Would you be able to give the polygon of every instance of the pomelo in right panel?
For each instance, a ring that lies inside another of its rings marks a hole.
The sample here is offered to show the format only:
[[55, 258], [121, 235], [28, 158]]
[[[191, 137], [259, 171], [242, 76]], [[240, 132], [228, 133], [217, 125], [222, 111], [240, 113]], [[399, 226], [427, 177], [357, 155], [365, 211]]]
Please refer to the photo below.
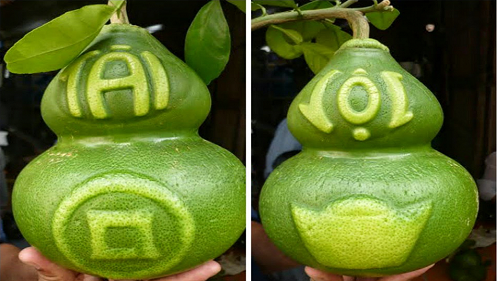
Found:
[[315, 76], [295, 98], [288, 112], [288, 127], [303, 146], [303, 151], [280, 165], [267, 180], [260, 196], [260, 210], [265, 230], [275, 244], [285, 253], [300, 263], [323, 270], [344, 275], [377, 277], [412, 271], [434, 263], [450, 254], [465, 240], [474, 225], [478, 209], [478, 195], [474, 179], [460, 164], [432, 148], [430, 143], [443, 124], [443, 112], [436, 98], [425, 86], [401, 67], [391, 56], [387, 47], [372, 39], [353, 39], [344, 43], [324, 69]]

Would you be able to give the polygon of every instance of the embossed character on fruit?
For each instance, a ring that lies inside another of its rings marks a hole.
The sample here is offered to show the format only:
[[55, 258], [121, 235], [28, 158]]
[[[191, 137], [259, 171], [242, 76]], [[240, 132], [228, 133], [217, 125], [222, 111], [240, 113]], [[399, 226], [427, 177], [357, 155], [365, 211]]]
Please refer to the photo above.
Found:
[[[21, 173], [16, 181], [13, 194], [13, 208], [16, 221], [25, 239], [50, 260], [69, 270], [112, 279], [149, 279], [179, 273], [193, 268], [221, 255], [239, 238], [245, 227], [245, 170], [240, 160], [226, 150], [198, 136], [198, 129], [208, 115], [211, 104], [210, 93], [200, 75], [171, 53], [145, 29], [125, 22], [114, 22], [104, 26], [109, 17], [123, 12], [124, 6], [113, 6], [124, 1], [111, 1], [109, 5], [92, 5], [66, 14], [26, 36], [34, 36], [57, 24], [60, 33], [71, 32], [71, 28], [63, 24], [70, 16], [75, 26], [82, 29], [82, 18], [101, 14], [104, 18], [94, 28], [95, 36], [64, 65], [43, 94], [41, 110], [44, 121], [58, 136], [57, 144], [33, 160]], [[202, 18], [208, 10], [221, 13], [212, 20], [225, 21], [219, 1], [211, 1], [199, 10]], [[28, 66], [11, 61], [10, 68], [30, 70]], [[18, 49], [13, 48], [6, 60], [13, 56]], [[195, 19], [192, 25], [199, 25], [200, 19]], [[27, 41], [19, 41], [19, 49]], [[126, 19], [126, 15], [120, 14], [120, 20]], [[84, 24], [93, 25], [90, 19]]]
[[303, 150], [276, 168], [267, 179], [260, 197], [260, 211], [264, 228], [271, 239], [284, 253], [300, 263], [318, 269], [340, 275], [374, 277], [400, 274], [424, 268], [444, 258], [462, 244], [472, 229], [478, 210], [477, 188], [473, 179], [465, 169], [453, 160], [433, 149], [430, 144], [442, 125], [443, 119], [442, 109], [433, 94], [420, 82], [404, 70], [391, 56], [387, 47], [373, 39], [362, 38], [346, 41], [326, 65], [304, 88], [296, 97], [289, 108], [287, 119], [289, 130], [303, 146]]

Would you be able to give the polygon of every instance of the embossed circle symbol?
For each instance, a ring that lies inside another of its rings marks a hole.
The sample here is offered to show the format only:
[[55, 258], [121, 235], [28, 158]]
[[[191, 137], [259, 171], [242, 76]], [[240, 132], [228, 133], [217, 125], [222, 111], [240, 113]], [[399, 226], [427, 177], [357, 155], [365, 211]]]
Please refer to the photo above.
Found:
[[[129, 173], [112, 173], [98, 176], [90, 179], [76, 187], [73, 192], [60, 203], [53, 217], [52, 228], [55, 241], [58, 248], [68, 259], [81, 269], [94, 273], [115, 278], [120, 278], [120, 261], [133, 260], [133, 264], [140, 263], [135, 270], [135, 275], [149, 275], [160, 274], [178, 264], [186, 255], [194, 240], [195, 226], [192, 216], [180, 198], [167, 188], [156, 181], [141, 175]], [[76, 250], [85, 240], [85, 234], [89, 239], [90, 251], [85, 252]], [[130, 208], [128, 201], [140, 201], [144, 201], [139, 208]], [[169, 231], [155, 231], [155, 229], [162, 228], [163, 224], [176, 225]], [[102, 202], [111, 201], [112, 206], [124, 206], [121, 208], [106, 208]], [[133, 237], [131, 241], [114, 241], [126, 235]], [[170, 242], [175, 241], [175, 245], [163, 245], [166, 240]], [[164, 216], [158, 221], [162, 224], [154, 223], [156, 217]], [[93, 200], [103, 200], [95, 204], [91, 204]], [[78, 242], [73, 239], [73, 235], [79, 237]], [[74, 233], [81, 229], [86, 233]], [[163, 233], [164, 237], [159, 237], [158, 232]]]
[[[374, 119], [379, 110], [381, 102], [380, 97], [380, 93], [374, 83], [369, 78], [361, 76], [354, 76], [346, 81], [339, 90], [338, 96], [338, 106], [340, 114], [349, 122], [353, 124], [362, 124]], [[363, 111], [357, 111], [353, 109], [349, 101], [349, 97], [351, 92], [355, 86], [363, 87], [368, 95], [368, 103]]]

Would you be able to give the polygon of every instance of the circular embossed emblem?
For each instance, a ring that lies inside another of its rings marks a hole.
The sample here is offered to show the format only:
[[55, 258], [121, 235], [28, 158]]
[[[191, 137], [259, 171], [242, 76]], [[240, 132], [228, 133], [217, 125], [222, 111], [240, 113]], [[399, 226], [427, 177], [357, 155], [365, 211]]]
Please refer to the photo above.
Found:
[[152, 275], [162, 273], [178, 264], [183, 258], [193, 242], [195, 229], [193, 218], [180, 198], [167, 188], [156, 181], [141, 175], [129, 173], [113, 173], [95, 177], [77, 186], [72, 193], [62, 201], [54, 215], [52, 223], [53, 232], [57, 247], [66, 257], [82, 270], [103, 276], [119, 278], [125, 267], [129, 272], [134, 271], [137, 276], [145, 274]]

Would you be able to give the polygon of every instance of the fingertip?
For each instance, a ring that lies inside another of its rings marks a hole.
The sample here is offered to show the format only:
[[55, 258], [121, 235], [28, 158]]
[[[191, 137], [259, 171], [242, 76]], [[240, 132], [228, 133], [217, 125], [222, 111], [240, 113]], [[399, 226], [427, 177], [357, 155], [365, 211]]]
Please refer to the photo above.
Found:
[[436, 264], [432, 264], [428, 266], [414, 271], [405, 273], [398, 275], [390, 276], [380, 279], [380, 281], [396, 281], [409, 280], [417, 277], [422, 275], [427, 272], [430, 268], [431, 268]]
[[208, 271], [212, 272], [213, 274], [214, 275], [218, 273], [222, 270], [222, 268], [220, 264], [212, 260], [202, 265], [206, 267]]
[[424, 273], [434, 266], [436, 264], [432, 264], [428, 266], [417, 270], [414, 272], [418, 272], [422, 274]]
[[38, 269], [39, 265], [38, 267], [37, 261], [39, 260], [39, 256], [41, 255], [39, 251], [33, 247], [30, 247], [23, 249], [18, 255], [19, 260], [24, 263], [29, 265], [34, 266]]
[[435, 266], [435, 264], [432, 264], [428, 266], [421, 269], [420, 269], [422, 272], [423, 273], [427, 272], [428, 270]]
[[19, 252], [18, 256], [20, 260], [25, 260], [30, 258], [34, 249], [33, 247], [27, 247]]
[[306, 266], [305, 269], [306, 274], [312, 278], [313, 278], [318, 275], [321, 274], [322, 274], [322, 272], [314, 268]]
[[[90, 275], [85, 274], [82, 276], [84, 276], [82, 281], [100, 281], [104, 280], [102, 278]], [[110, 281], [112, 281], [111, 279]], [[132, 279], [131, 281], [133, 281]]]
[[304, 270], [305, 270], [306, 274], [312, 279], [316, 281], [324, 280], [331, 281], [342, 281], [342, 277], [339, 275], [334, 274], [326, 272], [307, 266], [306, 266]]

